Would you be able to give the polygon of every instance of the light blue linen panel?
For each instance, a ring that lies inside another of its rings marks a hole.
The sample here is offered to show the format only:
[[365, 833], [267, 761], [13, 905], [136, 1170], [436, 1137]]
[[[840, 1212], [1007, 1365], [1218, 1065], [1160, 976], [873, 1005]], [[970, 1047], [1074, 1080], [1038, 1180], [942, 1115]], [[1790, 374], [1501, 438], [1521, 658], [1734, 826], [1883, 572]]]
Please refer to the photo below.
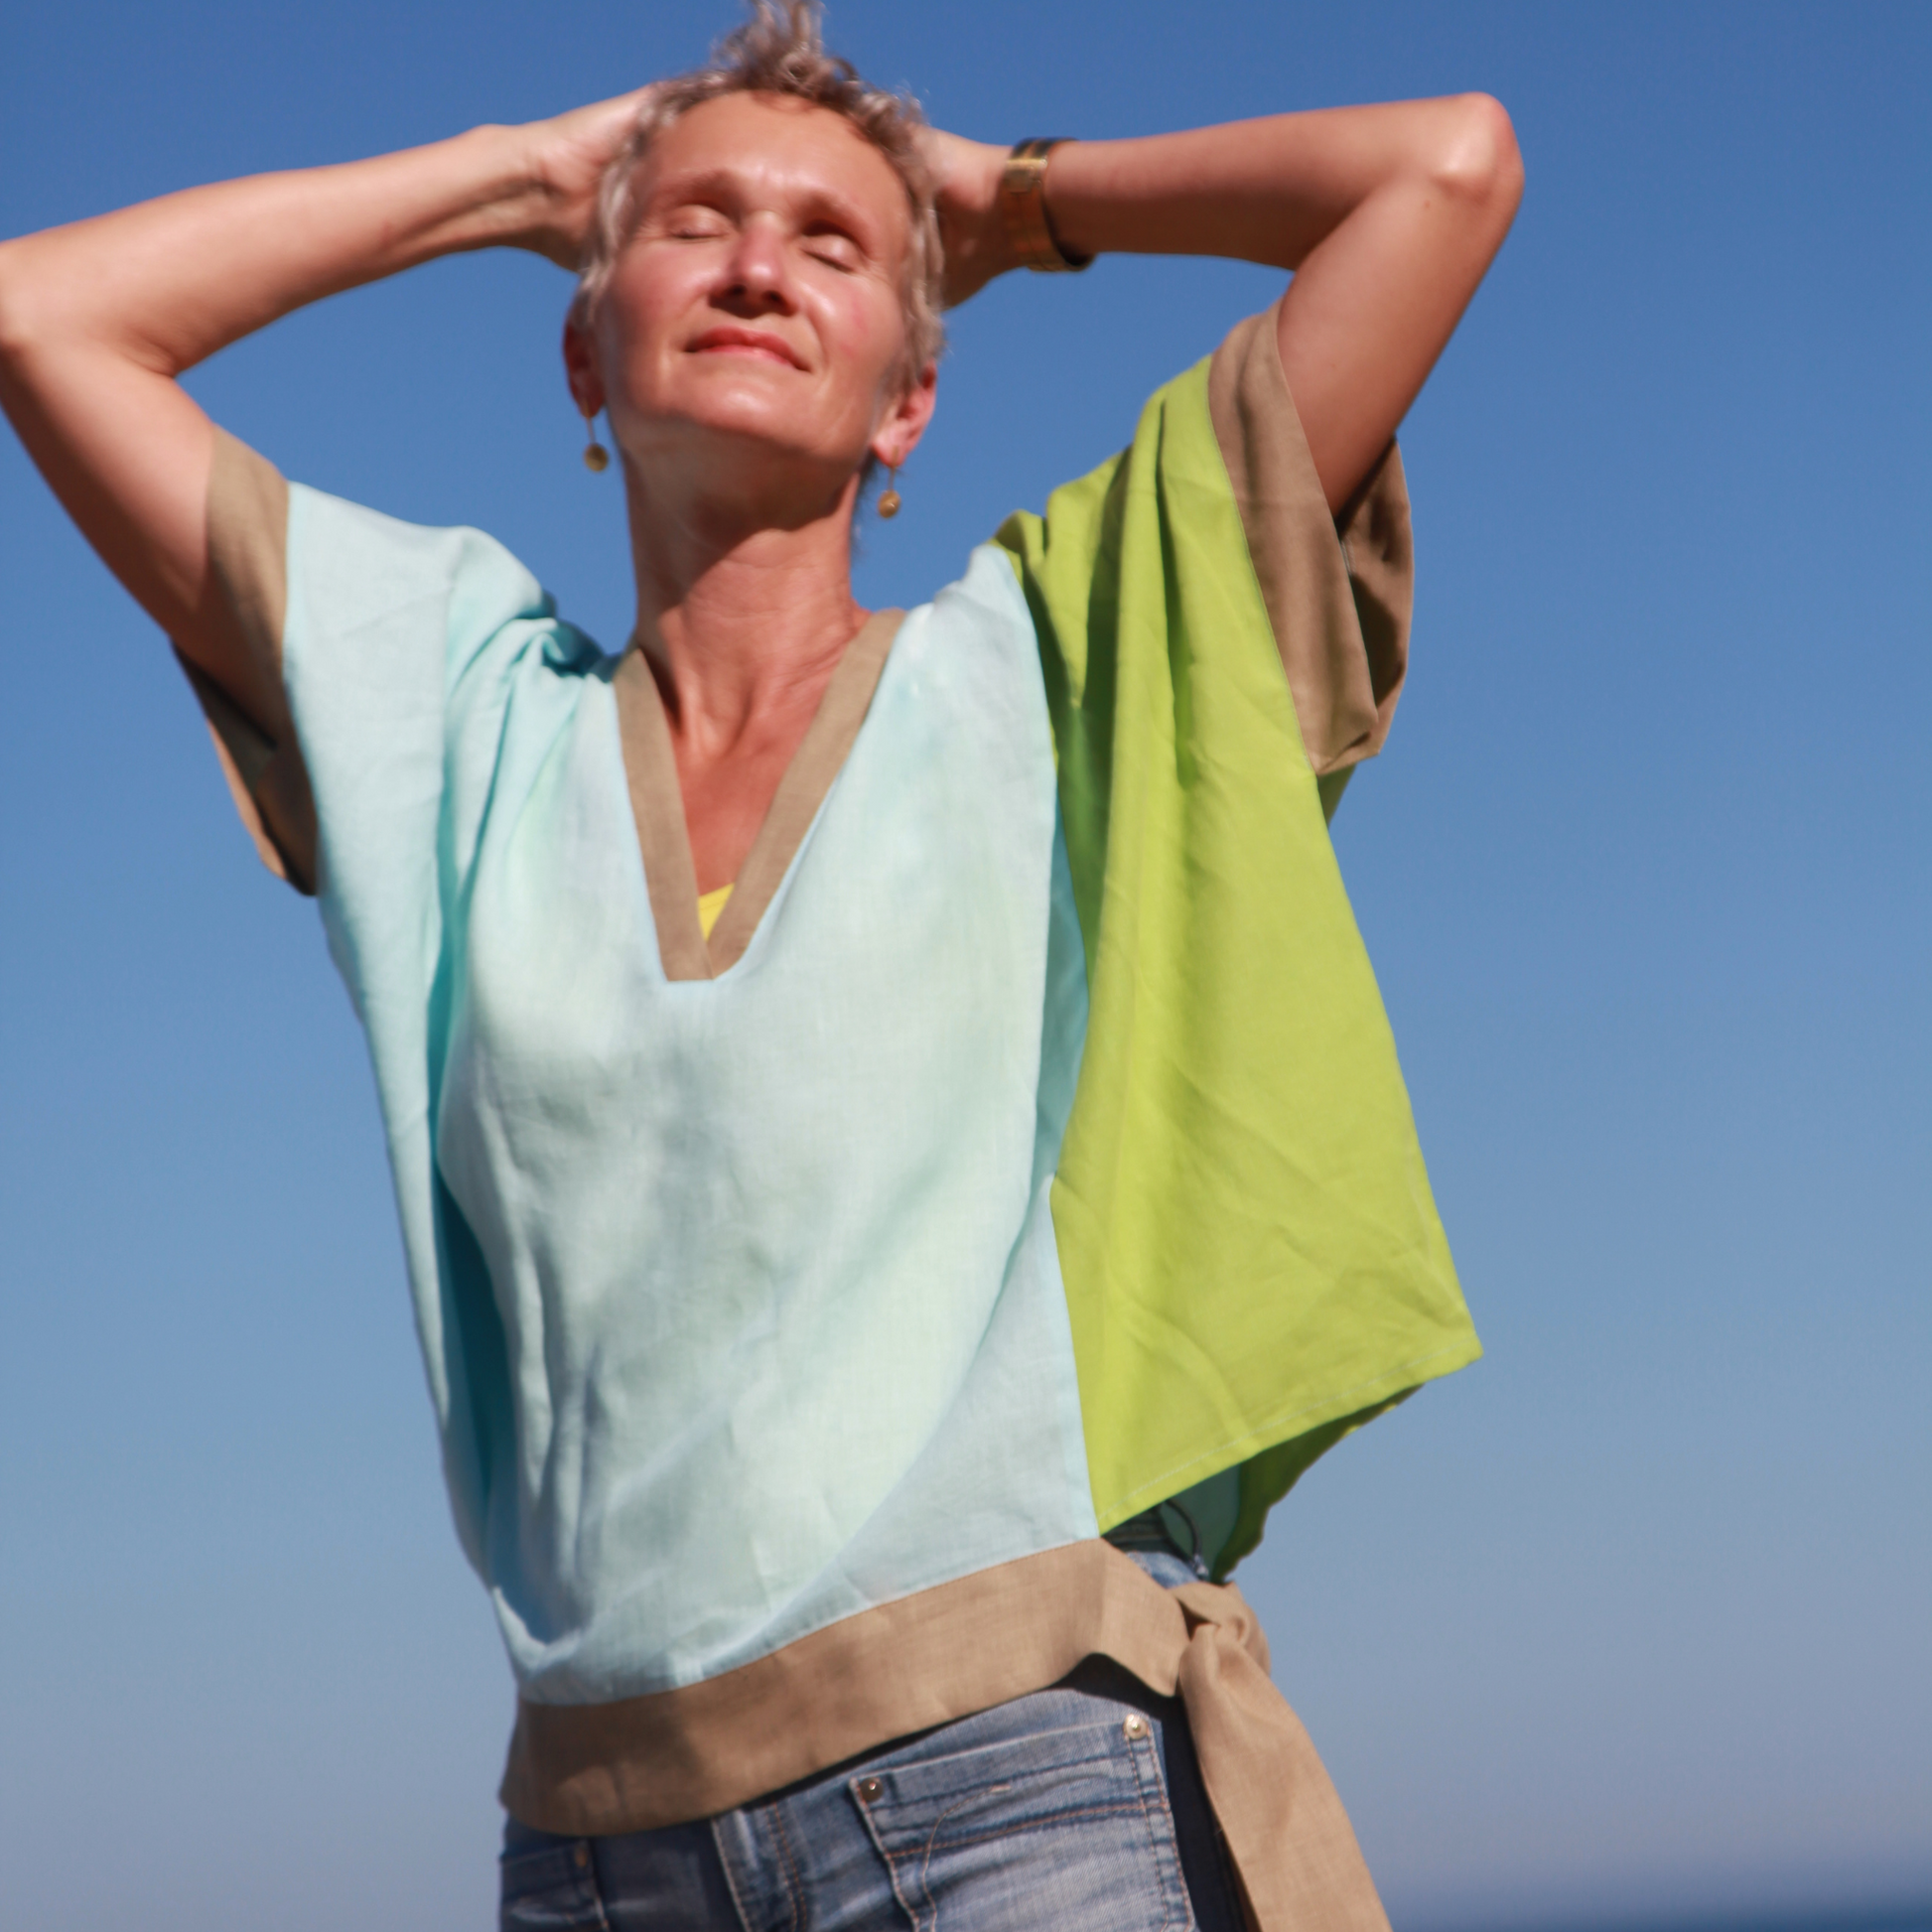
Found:
[[1035, 641], [1011, 566], [993, 548], [899, 630], [858, 741], [743, 958], [716, 981], [665, 980], [630, 814], [608, 658], [566, 624], [515, 560], [477, 532], [419, 530], [300, 488], [292, 492], [287, 681], [322, 819], [323, 916], [371, 1042], [451, 1493], [465, 1545], [489, 1587], [523, 1694], [543, 1702], [596, 1702], [688, 1684], [737, 1666], [852, 1612], [1096, 1532], [1048, 1192], [1085, 1035], [1085, 984]]

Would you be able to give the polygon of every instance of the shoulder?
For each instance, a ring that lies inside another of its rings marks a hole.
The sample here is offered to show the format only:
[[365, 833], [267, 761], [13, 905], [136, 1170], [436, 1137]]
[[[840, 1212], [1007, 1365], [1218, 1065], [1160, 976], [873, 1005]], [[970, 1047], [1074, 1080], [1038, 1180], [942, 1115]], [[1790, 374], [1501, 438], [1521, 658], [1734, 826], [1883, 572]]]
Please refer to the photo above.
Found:
[[555, 620], [555, 604], [529, 569], [501, 542], [475, 527], [426, 525], [407, 521], [305, 485], [289, 486], [288, 572], [289, 592], [288, 647], [292, 657], [301, 644], [361, 637], [374, 626], [416, 640], [440, 634], [449, 653], [446, 670], [453, 675], [493, 635], [518, 620], [539, 622]]

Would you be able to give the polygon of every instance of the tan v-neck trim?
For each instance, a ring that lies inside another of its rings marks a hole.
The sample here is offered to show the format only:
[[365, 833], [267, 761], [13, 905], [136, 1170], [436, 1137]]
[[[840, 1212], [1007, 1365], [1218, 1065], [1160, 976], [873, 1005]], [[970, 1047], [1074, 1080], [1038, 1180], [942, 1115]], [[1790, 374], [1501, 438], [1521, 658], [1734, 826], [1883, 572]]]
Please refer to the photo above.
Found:
[[859, 733], [904, 612], [891, 609], [873, 614], [849, 643], [828, 681], [817, 711], [782, 776], [709, 943], [701, 930], [695, 873], [668, 724], [654, 676], [641, 649], [629, 648], [613, 676], [622, 757], [661, 961], [668, 980], [697, 980], [721, 975], [741, 958]]
[[613, 677], [622, 759], [661, 962], [667, 979], [674, 981], [710, 978], [712, 970], [698, 914], [695, 872], [687, 836], [672, 745], [657, 685], [644, 654], [633, 644], [625, 653]]

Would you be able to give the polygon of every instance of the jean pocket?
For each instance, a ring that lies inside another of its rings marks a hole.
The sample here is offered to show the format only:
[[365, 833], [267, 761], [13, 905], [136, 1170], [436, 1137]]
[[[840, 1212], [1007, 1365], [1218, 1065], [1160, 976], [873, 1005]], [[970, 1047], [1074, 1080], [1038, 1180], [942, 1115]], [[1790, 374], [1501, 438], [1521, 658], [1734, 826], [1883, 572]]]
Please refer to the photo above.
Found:
[[1159, 1740], [1148, 1719], [1128, 1709], [1119, 1720], [1023, 1735], [945, 1756], [874, 1768], [849, 1778], [848, 1787], [891, 1873], [895, 1893], [917, 1932], [1186, 1932], [1191, 1922], [1161, 1766]]
[[499, 1932], [603, 1932], [608, 1923], [586, 1846], [572, 1842], [504, 1856], [501, 1860]]

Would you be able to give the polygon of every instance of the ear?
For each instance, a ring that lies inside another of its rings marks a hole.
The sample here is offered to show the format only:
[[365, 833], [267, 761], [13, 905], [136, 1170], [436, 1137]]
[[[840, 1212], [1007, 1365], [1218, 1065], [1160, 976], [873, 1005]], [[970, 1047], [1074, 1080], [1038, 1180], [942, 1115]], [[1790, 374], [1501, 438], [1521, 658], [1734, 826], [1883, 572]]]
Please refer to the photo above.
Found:
[[875, 431], [870, 446], [871, 454], [889, 469], [900, 468], [917, 446], [931, 418], [936, 402], [936, 363], [927, 362], [916, 377], [887, 409]]
[[605, 396], [594, 337], [573, 307], [564, 324], [562, 346], [567, 380], [574, 403], [580, 414], [588, 418], [604, 408]]

